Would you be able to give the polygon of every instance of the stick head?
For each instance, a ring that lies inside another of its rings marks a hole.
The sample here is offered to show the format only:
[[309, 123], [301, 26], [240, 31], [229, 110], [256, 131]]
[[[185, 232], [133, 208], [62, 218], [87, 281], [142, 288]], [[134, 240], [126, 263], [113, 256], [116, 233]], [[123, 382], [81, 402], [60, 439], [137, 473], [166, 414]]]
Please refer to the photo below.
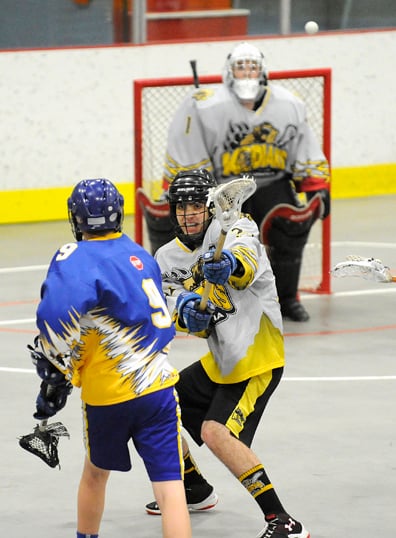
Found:
[[70, 437], [70, 436], [65, 426], [61, 422], [57, 422], [44, 427], [36, 425], [33, 432], [29, 434], [21, 436], [19, 440], [19, 445], [24, 449], [37, 456], [52, 468], [58, 466], [60, 467], [57, 447], [60, 435]]
[[359, 256], [351, 255], [346, 257], [346, 261], [340, 262], [333, 267], [331, 271], [332, 276], [337, 277], [344, 277], [351, 276], [360, 277], [367, 280], [378, 282], [392, 282], [393, 280], [389, 267], [385, 266], [381, 260], [370, 258], [366, 258]]
[[235, 223], [240, 217], [241, 208], [243, 203], [255, 192], [257, 185], [253, 177], [243, 176], [242, 178], [238, 178], [227, 183], [222, 184], [210, 190], [208, 197], [208, 206], [213, 202], [215, 210], [216, 218], [220, 222], [223, 232], [228, 232]]

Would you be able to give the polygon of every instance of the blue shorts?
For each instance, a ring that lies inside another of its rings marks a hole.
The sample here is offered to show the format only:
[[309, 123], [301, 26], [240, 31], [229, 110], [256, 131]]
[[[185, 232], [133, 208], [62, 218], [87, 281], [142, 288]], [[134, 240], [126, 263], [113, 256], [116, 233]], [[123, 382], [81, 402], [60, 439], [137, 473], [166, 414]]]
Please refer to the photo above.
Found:
[[96, 466], [108, 470], [128, 471], [132, 468], [128, 443], [131, 439], [143, 461], [151, 481], [181, 480], [183, 475], [183, 460], [181, 442], [181, 432], [180, 411], [177, 394], [173, 386], [119, 404], [100, 406], [94, 406], [83, 403], [84, 441], [88, 459]]

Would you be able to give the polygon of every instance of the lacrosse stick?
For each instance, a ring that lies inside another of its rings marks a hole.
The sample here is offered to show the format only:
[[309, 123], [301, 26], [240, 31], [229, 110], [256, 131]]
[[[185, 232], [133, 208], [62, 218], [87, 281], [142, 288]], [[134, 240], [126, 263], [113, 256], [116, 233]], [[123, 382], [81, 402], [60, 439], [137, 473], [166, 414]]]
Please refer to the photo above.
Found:
[[[217, 243], [213, 259], [215, 261], [219, 261], [225, 241], [228, 232], [240, 217], [241, 208], [243, 203], [254, 193], [257, 187], [254, 177], [244, 176], [210, 189], [208, 197], [207, 205], [214, 204], [216, 218], [219, 222], [221, 226], [221, 231]], [[200, 310], [205, 310], [212, 286], [206, 283], [203, 292], [199, 306]]]
[[360, 277], [371, 281], [387, 283], [390, 282], [396, 282], [396, 276], [392, 276], [389, 267], [385, 266], [381, 260], [370, 258], [365, 258], [360, 256], [350, 255], [346, 257], [346, 261], [340, 262], [335, 265], [330, 272], [335, 277], [342, 277], [351, 276]]
[[[19, 445], [24, 449], [40, 458], [48, 465], [52, 468], [60, 466], [57, 447], [58, 446], [59, 438], [62, 436], [70, 437], [68, 430], [61, 422], [56, 422], [51, 424], [47, 424], [47, 418], [35, 426], [33, 432], [22, 436], [19, 439]], [[51, 386], [48, 385], [47, 394], [49, 397], [51, 390]]]

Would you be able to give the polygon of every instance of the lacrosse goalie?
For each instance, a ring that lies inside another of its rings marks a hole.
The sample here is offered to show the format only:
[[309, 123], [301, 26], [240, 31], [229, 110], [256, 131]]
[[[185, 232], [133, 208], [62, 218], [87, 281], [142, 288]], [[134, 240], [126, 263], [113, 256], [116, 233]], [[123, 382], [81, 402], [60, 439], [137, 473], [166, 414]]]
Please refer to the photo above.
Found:
[[[329, 165], [306, 119], [306, 107], [300, 99], [284, 88], [268, 81], [267, 69], [263, 55], [255, 46], [245, 42], [237, 45], [226, 58], [223, 75], [223, 85], [196, 88], [181, 103], [169, 127], [164, 170], [164, 191], [166, 192], [178, 170], [204, 167], [213, 173], [218, 183], [223, 183], [245, 174], [254, 176], [258, 186], [256, 193], [247, 201], [243, 209], [251, 215], [260, 230], [261, 240], [266, 246], [274, 273], [283, 316], [293, 321], [308, 321], [309, 315], [299, 300], [297, 292], [304, 249], [312, 226], [318, 218], [325, 219], [330, 211], [329, 180]], [[169, 216], [164, 213], [164, 200], [154, 203], [141, 191], [137, 199], [142, 207], [154, 252], [171, 233]], [[316, 202], [301, 214], [302, 202], [296, 193], [303, 193], [309, 204], [316, 194], [320, 199], [320, 209]], [[282, 212], [283, 205], [287, 206], [288, 212]]]
[[[180, 408], [174, 387], [178, 379], [178, 373], [168, 360], [168, 353], [175, 330], [163, 296], [160, 270], [152, 256], [122, 232], [125, 201], [111, 181], [99, 178], [83, 180], [76, 185], [68, 201], [69, 218], [76, 241], [62, 246], [54, 255], [41, 290], [41, 300], [37, 310], [37, 324], [40, 335], [31, 351], [39, 376], [43, 380], [37, 402], [36, 418], [45, 419], [52, 417], [65, 405], [71, 383], [81, 390], [86, 455], [78, 495], [77, 538], [97, 538], [103, 512], [106, 484], [111, 470], [129, 471], [132, 467], [128, 444], [131, 439], [145, 465], [157, 502], [163, 508], [162, 536], [168, 538], [191, 538], [191, 528], [182, 479], [183, 473], [181, 438]], [[47, 386], [55, 386], [48, 394]]]
[[[176, 388], [179, 395], [183, 425], [197, 445], [205, 444], [228, 469], [254, 499], [263, 516], [265, 527], [259, 534], [260, 538], [278, 537], [309, 538], [309, 534], [302, 524], [289, 515], [278, 497], [263, 465], [250, 448], [256, 430], [269, 399], [281, 380], [285, 360], [282, 320], [273, 273], [264, 246], [260, 243], [257, 225], [249, 216], [240, 213], [242, 202], [255, 191], [256, 186], [252, 178], [240, 178], [218, 187], [213, 177], [205, 168], [179, 172], [170, 186], [168, 196], [171, 220], [176, 237], [158, 250], [155, 256], [161, 269], [164, 293], [177, 330], [207, 339], [208, 353], [181, 371]], [[184, 454], [186, 471], [184, 477], [187, 501], [190, 509], [208, 508], [218, 502], [212, 487], [207, 485], [190, 454], [187, 442], [183, 439]], [[160, 509], [155, 501], [145, 506], [148, 514], [160, 514]], [[202, 297], [206, 289], [210, 289], [206, 307], [202, 309]], [[217, 248], [219, 239], [225, 244], [219, 254]]]

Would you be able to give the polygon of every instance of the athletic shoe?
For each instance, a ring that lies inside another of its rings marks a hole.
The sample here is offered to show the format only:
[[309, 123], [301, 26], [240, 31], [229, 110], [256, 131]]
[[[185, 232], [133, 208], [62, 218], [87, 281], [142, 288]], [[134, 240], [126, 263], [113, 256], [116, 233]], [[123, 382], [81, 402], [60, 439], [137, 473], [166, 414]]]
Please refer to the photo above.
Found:
[[283, 317], [292, 320], [290, 321], [304, 322], [309, 320], [309, 314], [301, 303], [295, 299], [286, 301], [281, 304], [281, 312]]
[[287, 514], [277, 514], [266, 518], [267, 525], [256, 538], [310, 538], [310, 534], [301, 523], [297, 521]]
[[[208, 511], [214, 508], [218, 501], [218, 497], [213, 487], [206, 483], [196, 484], [185, 488], [186, 493], [187, 505], [190, 512], [195, 512]], [[161, 515], [159, 507], [156, 501], [153, 501], [145, 506], [147, 514], [152, 515]]]

